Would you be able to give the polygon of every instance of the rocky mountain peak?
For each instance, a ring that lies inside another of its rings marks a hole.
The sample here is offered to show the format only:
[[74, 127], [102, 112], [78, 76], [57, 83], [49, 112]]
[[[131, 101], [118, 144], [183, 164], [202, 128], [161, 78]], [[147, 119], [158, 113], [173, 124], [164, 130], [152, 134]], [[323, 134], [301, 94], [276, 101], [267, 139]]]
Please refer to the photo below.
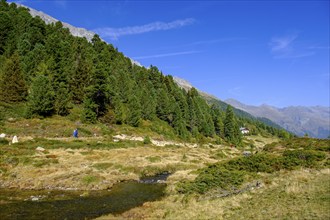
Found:
[[[67, 23], [63, 22], [62, 21], [63, 26], [69, 29], [70, 33], [74, 36], [80, 37], [84, 37], [90, 42], [95, 34], [94, 32], [90, 31], [87, 30], [83, 28], [75, 27]], [[47, 24], [55, 23], [60, 21], [40, 11], [38, 11], [34, 9], [21, 4], [16, 3], [18, 7], [23, 7], [29, 9], [30, 14], [34, 17], [38, 16]]]

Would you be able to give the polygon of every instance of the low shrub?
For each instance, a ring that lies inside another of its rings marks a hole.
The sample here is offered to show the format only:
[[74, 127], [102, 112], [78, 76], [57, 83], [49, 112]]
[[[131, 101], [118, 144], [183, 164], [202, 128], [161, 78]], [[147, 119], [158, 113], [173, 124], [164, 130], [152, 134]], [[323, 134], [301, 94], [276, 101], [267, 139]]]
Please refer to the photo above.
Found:
[[[226, 190], [238, 187], [243, 183], [245, 178], [249, 176], [255, 176], [258, 172], [267, 173], [272, 173], [281, 170], [291, 170], [299, 167], [316, 168], [320, 165], [319, 161], [323, 161], [327, 156], [324, 152], [312, 150], [287, 150], [281, 155], [277, 155], [266, 153], [255, 154], [247, 157], [243, 157], [235, 158], [225, 162], [221, 162], [213, 164], [203, 169], [199, 170], [199, 174], [195, 180], [190, 182], [182, 182], [177, 185], [177, 191], [181, 193], [188, 193], [186, 194], [194, 193], [203, 194], [212, 189], [219, 189]], [[328, 161], [326, 161], [323, 166], [327, 166]]]
[[149, 136], [145, 136], [144, 139], [143, 143], [146, 144], [151, 144], [152, 143], [150, 137]]
[[9, 141], [8, 140], [4, 138], [0, 138], [0, 145], [8, 145], [9, 143]]
[[268, 154], [255, 154], [248, 157], [241, 157], [233, 159], [223, 164], [224, 167], [229, 170], [238, 170], [250, 172], [263, 172], [270, 173], [275, 171], [276, 170], [276, 166], [277, 156], [272, 155]]
[[229, 189], [240, 186], [243, 182], [244, 178], [244, 172], [236, 170], [232, 171], [225, 169], [227, 168], [215, 166], [211, 166], [203, 170], [196, 179], [192, 182], [185, 182], [178, 185], [178, 192], [183, 193], [196, 193], [203, 194], [210, 190], [214, 188]]
[[285, 151], [283, 154], [282, 161], [281, 161], [283, 166], [282, 169], [294, 169], [295, 167], [300, 166], [312, 168], [317, 166], [317, 162], [318, 162], [325, 159], [327, 155], [323, 152], [312, 150], [294, 150], [292, 151]]
[[89, 175], [85, 175], [87, 176], [84, 176], [81, 180], [83, 184], [87, 185], [101, 181], [99, 180], [101, 179], [97, 176]]

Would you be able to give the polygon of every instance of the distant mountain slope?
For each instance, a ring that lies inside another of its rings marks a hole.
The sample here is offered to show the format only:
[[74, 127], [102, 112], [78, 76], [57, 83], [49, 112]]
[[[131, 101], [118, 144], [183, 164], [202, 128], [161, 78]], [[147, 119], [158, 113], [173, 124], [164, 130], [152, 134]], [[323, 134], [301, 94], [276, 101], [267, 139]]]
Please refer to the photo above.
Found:
[[[241, 109], [234, 106], [233, 110], [236, 115], [240, 117], [246, 118], [254, 120], [257, 120], [264, 123], [265, 124], [278, 129], [282, 129], [284, 128], [269, 119], [268, 118], [255, 116], [251, 114], [246, 111]], [[197, 89], [199, 93], [209, 104], [214, 104], [224, 111], [225, 111], [228, 105], [227, 103], [222, 101], [218, 98], [205, 92], [201, 91]], [[188, 90], [192, 88], [193, 87], [191, 83], [186, 80], [182, 79], [178, 77], [173, 77], [174, 81], [182, 88], [186, 90]]]
[[307, 133], [309, 136], [319, 138], [327, 138], [330, 133], [330, 114], [329, 107], [316, 106], [310, 107], [296, 106], [292, 106], [284, 108], [277, 108], [272, 106], [266, 105], [256, 106], [246, 105], [238, 101], [233, 99], [224, 101], [236, 108], [240, 109], [249, 113], [257, 117], [263, 117], [268, 118], [281, 126], [286, 129], [300, 136], [302, 136]]

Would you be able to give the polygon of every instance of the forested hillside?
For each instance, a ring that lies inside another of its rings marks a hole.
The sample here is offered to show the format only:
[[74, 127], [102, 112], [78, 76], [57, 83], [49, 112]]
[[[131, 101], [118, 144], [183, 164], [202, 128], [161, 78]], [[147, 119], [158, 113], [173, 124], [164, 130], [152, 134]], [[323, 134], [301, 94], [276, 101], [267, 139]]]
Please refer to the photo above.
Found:
[[[127, 124], [137, 128], [144, 119], [152, 122], [161, 120], [169, 124], [178, 136], [184, 139], [204, 137], [219, 137], [233, 143], [240, 143], [242, 137], [239, 130], [241, 126], [247, 127], [254, 133], [284, 137], [289, 137], [288, 133], [284, 131], [247, 118], [235, 116], [231, 107], [226, 108], [226, 112], [216, 104], [210, 105], [202, 98], [194, 88], [187, 92], [176, 85], [171, 75], [165, 76], [155, 65], [148, 68], [135, 65], [126, 57], [110, 44], [105, 43], [99, 36], [95, 35], [90, 43], [84, 38], [72, 36], [68, 29], [64, 28], [61, 22], [47, 25], [38, 17], [32, 17], [26, 8], [18, 7], [14, 3], [10, 4], [2, 0], [0, 5], [0, 111], [5, 112], [6, 107], [24, 104], [25, 108], [24, 117], [49, 117], [53, 115], [69, 116], [73, 105], [83, 108], [81, 119], [85, 123]], [[0, 120], [5, 118], [3, 113]]]

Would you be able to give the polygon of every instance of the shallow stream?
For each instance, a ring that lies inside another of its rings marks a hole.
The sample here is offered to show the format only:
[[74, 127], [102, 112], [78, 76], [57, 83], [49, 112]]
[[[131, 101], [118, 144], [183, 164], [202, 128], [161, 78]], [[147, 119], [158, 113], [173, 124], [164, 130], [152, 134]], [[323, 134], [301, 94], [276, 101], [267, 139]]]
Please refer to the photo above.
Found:
[[111, 213], [118, 214], [130, 209], [141, 205], [145, 202], [158, 200], [163, 196], [166, 185], [161, 183], [153, 184], [159, 180], [165, 180], [168, 175], [151, 178], [146, 181], [142, 180], [139, 182], [125, 182], [115, 185], [111, 190], [99, 191], [44, 191], [22, 190], [16, 190], [0, 189], [0, 220], [18, 219], [22, 220], [26, 219], [30, 220], [37, 219], [65, 219], [69, 220], [82, 219], [90, 219]]

